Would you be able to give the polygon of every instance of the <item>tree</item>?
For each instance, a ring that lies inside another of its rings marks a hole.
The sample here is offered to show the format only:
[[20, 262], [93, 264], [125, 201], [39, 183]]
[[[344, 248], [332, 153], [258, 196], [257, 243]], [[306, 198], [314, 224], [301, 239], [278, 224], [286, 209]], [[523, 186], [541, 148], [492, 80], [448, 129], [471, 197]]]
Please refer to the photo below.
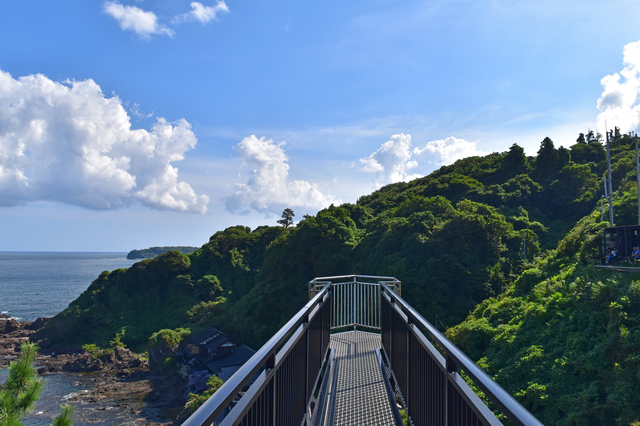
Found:
[[528, 165], [526, 156], [525, 156], [523, 148], [514, 143], [510, 148], [503, 160], [502, 167], [503, 176], [507, 180], [517, 175], [526, 173]]
[[558, 152], [555, 148], [553, 142], [550, 138], [546, 137], [541, 143], [540, 149], [538, 151], [536, 160], [535, 175], [536, 179], [541, 180], [550, 180], [558, 171]]
[[595, 163], [599, 168], [606, 158], [606, 153], [601, 142], [602, 136], [598, 132], [597, 136], [593, 131], [589, 130], [586, 136], [582, 133], [580, 133], [576, 141], [578, 143], [570, 147], [570, 154], [571, 160], [578, 164], [585, 164], [591, 162]]
[[277, 221], [277, 223], [287, 228], [293, 224], [293, 218], [295, 215], [292, 209], [288, 208], [286, 208], [283, 212], [281, 218], [282, 216], [282, 219]]
[[597, 144], [601, 146], [603, 141], [603, 137], [600, 133], [594, 134], [593, 130], [588, 130], [588, 132], [586, 138], [587, 142], [589, 145], [593, 145]]
[[190, 398], [186, 405], [186, 406], [192, 414], [194, 412], [205, 402], [222, 386], [223, 382], [218, 376], [212, 375], [207, 382], [208, 388], [202, 394], [198, 394], [190, 393], [189, 396]]
[[571, 155], [570, 151], [562, 146], [560, 146], [557, 151], [558, 157], [559, 168], [561, 169], [565, 166], [569, 164], [571, 161]]
[[[27, 342], [22, 345], [22, 357], [9, 365], [9, 373], [6, 381], [4, 385], [0, 390], [0, 425], [5, 426], [17, 426], [22, 425], [21, 419], [32, 411], [43, 387], [41, 380], [39, 380], [37, 373], [33, 365], [34, 364], [38, 348], [37, 344]], [[71, 416], [73, 411], [73, 407], [67, 404], [61, 405], [61, 412], [59, 416], [54, 419], [53, 426], [72, 426]]]

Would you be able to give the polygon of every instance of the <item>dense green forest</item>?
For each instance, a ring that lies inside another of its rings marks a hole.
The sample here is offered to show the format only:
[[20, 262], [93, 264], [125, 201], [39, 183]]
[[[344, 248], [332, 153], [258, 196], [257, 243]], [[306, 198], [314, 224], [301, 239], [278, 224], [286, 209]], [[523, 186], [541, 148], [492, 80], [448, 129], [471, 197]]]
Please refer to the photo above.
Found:
[[[545, 137], [536, 156], [528, 158], [516, 143], [506, 152], [464, 159], [413, 182], [390, 184], [350, 205], [331, 206], [289, 227], [232, 227], [214, 234], [206, 245], [187, 255], [173, 251], [134, 264], [131, 268], [102, 273], [81, 296], [37, 333], [59, 344], [79, 345], [89, 343], [105, 345], [120, 331], [123, 341], [133, 349], [144, 350], [150, 335], [161, 329], [187, 328], [196, 331], [211, 324], [257, 349], [307, 301], [307, 282], [317, 276], [352, 274], [390, 275], [402, 280], [403, 297], [428, 319], [438, 314], [439, 324], [455, 342], [546, 424], [627, 424], [640, 418], [640, 347], [639, 313], [640, 285], [630, 275], [596, 272], [592, 259], [601, 227], [599, 207], [607, 156], [600, 136], [588, 131], [569, 148], [555, 147], [553, 141]], [[629, 137], [615, 132], [611, 145], [616, 225], [637, 223], [637, 196], [633, 143]], [[526, 239], [528, 261], [523, 259], [522, 238]]]
[[152, 258], [161, 254], [163, 254], [169, 251], [177, 251], [186, 254], [192, 253], [198, 249], [198, 247], [182, 246], [163, 246], [161, 247], [152, 247], [145, 249], [138, 250], [136, 249], [130, 251], [127, 256], [127, 259], [145, 259]]

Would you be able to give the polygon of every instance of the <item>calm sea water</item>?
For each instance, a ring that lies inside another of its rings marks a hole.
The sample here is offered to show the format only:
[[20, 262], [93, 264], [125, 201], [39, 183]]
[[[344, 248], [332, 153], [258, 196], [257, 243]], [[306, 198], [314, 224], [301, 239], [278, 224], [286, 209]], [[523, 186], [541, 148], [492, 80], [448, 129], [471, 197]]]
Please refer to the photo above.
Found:
[[[64, 309], [83, 292], [102, 271], [130, 267], [135, 261], [126, 259], [126, 253], [80, 253], [58, 252], [0, 252], [0, 311], [22, 320], [32, 321], [43, 316], [48, 317], [53, 316]], [[32, 414], [22, 421], [27, 426], [42, 426], [51, 424], [52, 420], [59, 411], [59, 407], [69, 396], [88, 391], [94, 384], [87, 375], [57, 374], [44, 377], [44, 390]], [[133, 425], [137, 416], [115, 405], [106, 399], [93, 404], [76, 404], [76, 413], [74, 417], [76, 426], [88, 426], [96, 424], [109, 425]], [[7, 369], [2, 369], [0, 373], [0, 384], [6, 380]]]
[[136, 261], [126, 259], [127, 253], [100, 253], [40, 252], [0, 252], [0, 312], [7, 312], [11, 316], [19, 319], [32, 321], [40, 317], [52, 317], [64, 309], [83, 292], [102, 271], [129, 267]]

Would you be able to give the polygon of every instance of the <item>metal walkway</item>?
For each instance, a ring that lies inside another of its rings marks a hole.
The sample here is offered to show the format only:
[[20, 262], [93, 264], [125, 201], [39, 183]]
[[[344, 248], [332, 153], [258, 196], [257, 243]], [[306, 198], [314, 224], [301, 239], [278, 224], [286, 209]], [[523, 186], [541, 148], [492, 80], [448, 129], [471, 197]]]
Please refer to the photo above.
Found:
[[383, 402], [389, 401], [375, 351], [381, 347], [381, 339], [379, 334], [356, 331], [352, 331], [330, 335], [330, 348], [336, 348], [337, 372], [336, 405], [335, 409], [334, 426], [353, 425], [395, 425], [393, 414], [390, 405]]
[[[316, 278], [309, 283], [310, 300], [192, 415], [182, 426], [291, 426], [402, 425], [402, 418], [396, 406], [396, 395], [403, 395], [402, 402], [407, 420], [416, 426], [437, 425], [462, 426], [499, 426], [503, 425], [465, 380], [470, 380], [511, 424], [523, 426], [543, 426], [540, 422], [402, 298], [400, 282], [392, 277], [378, 277], [361, 275]], [[377, 333], [355, 331], [337, 334], [338, 330], [366, 329]]]

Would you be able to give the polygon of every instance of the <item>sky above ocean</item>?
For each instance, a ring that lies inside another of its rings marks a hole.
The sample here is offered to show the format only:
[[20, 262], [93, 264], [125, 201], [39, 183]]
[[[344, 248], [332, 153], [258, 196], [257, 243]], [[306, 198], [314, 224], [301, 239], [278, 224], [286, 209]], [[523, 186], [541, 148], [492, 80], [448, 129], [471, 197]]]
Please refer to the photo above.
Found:
[[334, 203], [353, 202], [383, 185], [417, 178], [466, 156], [506, 151], [516, 142], [532, 156], [547, 135], [558, 146], [572, 146], [580, 132], [618, 125], [623, 132], [638, 130], [640, 113], [636, 98], [640, 89], [640, 32], [629, 18], [639, 15], [640, 3], [624, 1], [358, 1], [341, 2], [253, 1], [43, 1], [0, 1], [0, 167], [0, 250], [87, 251], [123, 251], [160, 245], [203, 245], [213, 233], [232, 225], [274, 225], [285, 207], [293, 208], [297, 219]]

